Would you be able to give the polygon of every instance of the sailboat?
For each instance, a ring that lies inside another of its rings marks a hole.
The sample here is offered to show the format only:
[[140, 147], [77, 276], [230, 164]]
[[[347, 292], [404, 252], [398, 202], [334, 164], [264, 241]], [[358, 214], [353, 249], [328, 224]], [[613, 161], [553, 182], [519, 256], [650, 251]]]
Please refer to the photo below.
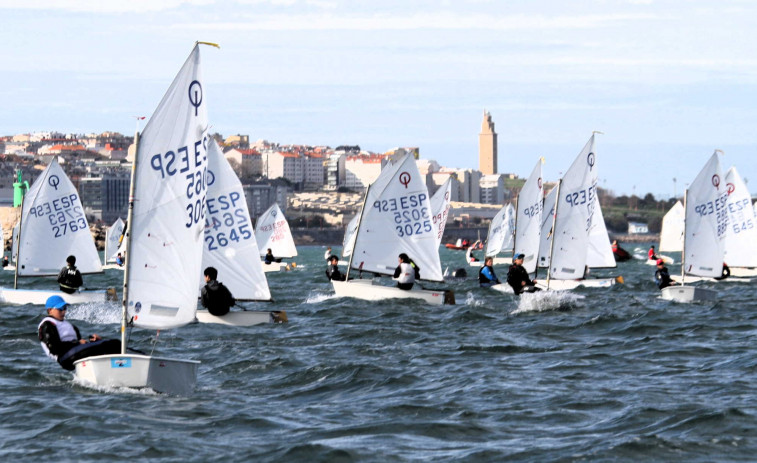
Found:
[[686, 191], [684, 197], [685, 223], [681, 270], [681, 285], [663, 288], [660, 295], [664, 299], [685, 302], [700, 300], [717, 300], [717, 292], [710, 289], [685, 285], [687, 275], [712, 278], [722, 276], [728, 218], [727, 208], [728, 192], [725, 184], [718, 156], [720, 150], [716, 150]]
[[347, 281], [331, 281], [337, 297], [352, 297], [367, 300], [380, 300], [392, 298], [406, 298], [421, 299], [431, 304], [454, 303], [454, 296], [448, 291], [422, 289], [417, 281], [410, 291], [378, 284], [371, 279], [349, 279], [353, 270], [391, 276], [398, 264], [398, 255], [404, 252], [419, 266], [421, 279], [438, 282], [443, 281], [437, 236], [432, 225], [432, 211], [427, 189], [415, 163], [414, 155], [407, 154], [389, 161], [378, 177], [367, 189], [356, 233], [354, 246], [347, 269]]
[[[660, 239], [658, 250], [660, 252], [682, 252], [683, 248], [684, 226], [684, 216], [685, 214], [683, 204], [679, 201], [677, 201], [663, 217], [661, 226]], [[659, 254], [657, 258], [661, 258], [667, 264], [671, 264], [675, 261], [668, 256]], [[656, 260], [650, 258], [649, 260], [645, 254], [644, 258], [649, 265], [656, 265]]]
[[141, 135], [135, 137], [136, 152], [133, 164], [126, 239], [127, 257], [124, 275], [121, 331], [122, 354], [90, 357], [75, 362], [75, 375], [80, 382], [102, 386], [140, 388], [148, 387], [159, 392], [182, 395], [189, 394], [194, 389], [199, 361], [127, 353], [127, 326], [131, 320], [135, 327], [158, 330], [177, 328], [194, 321], [197, 307], [197, 277], [202, 274], [202, 265], [208, 174], [206, 146], [209, 141], [207, 111], [200, 66], [199, 42], [197, 43], [153, 114]]
[[[291, 231], [287, 221], [278, 204], [274, 203], [271, 207], [261, 214], [256, 223], [255, 238], [258, 244], [261, 258], [266, 255], [268, 249], [271, 249], [273, 254], [277, 260], [284, 259], [288, 259], [297, 256], [297, 251]], [[274, 261], [269, 264], [265, 264], [263, 268], [265, 272], [274, 272], [289, 268], [287, 262], [278, 262]]]
[[0, 302], [15, 304], [43, 304], [51, 295], [59, 295], [70, 304], [89, 302], [103, 302], [109, 298], [115, 298], [114, 290], [81, 290], [69, 295], [57, 289], [53, 290], [18, 289], [18, 277], [57, 276], [69, 255], [75, 255], [77, 267], [82, 274], [102, 273], [100, 261], [79, 196], [73, 184], [55, 158], [51, 162], [32, 185], [22, 200], [22, 210], [19, 224], [18, 239], [14, 244], [16, 248], [16, 263], [14, 288], [0, 288]]
[[[272, 301], [271, 295], [259, 256], [259, 250], [255, 237], [243, 189], [241, 183], [215, 141], [211, 139], [208, 144], [208, 180], [206, 201], [207, 207], [206, 211], [202, 268], [213, 267], [219, 271], [219, 279], [231, 292], [237, 302], [252, 301]], [[286, 321], [286, 311], [267, 311], [233, 310], [223, 316], [214, 316], [204, 309], [198, 309], [196, 313], [197, 320], [202, 323], [214, 323], [241, 326], [249, 326], [271, 322]], [[206, 284], [201, 277], [201, 285]]]
[[[484, 252], [484, 257], [492, 257], [494, 265], [508, 264], [513, 260], [510, 258], [497, 257], [498, 254], [504, 251], [512, 251], [514, 241], [515, 223], [515, 218], [516, 212], [514, 207], [510, 202], [500, 209], [491, 221], [489, 225]], [[471, 251], [476, 245], [469, 247], [466, 253], [466, 259], [469, 265], [475, 267], [480, 267], [485, 263], [472, 258]]]
[[10, 264], [4, 268], [4, 270], [11, 271], [15, 272], [16, 268], [17, 253], [19, 230], [19, 222], [16, 222], [11, 232], [11, 249]]
[[731, 167], [726, 174], [725, 178], [728, 195], [727, 205], [728, 217], [728, 224], [725, 242], [725, 261], [730, 268], [731, 277], [752, 277], [757, 276], [757, 215], [751, 204], [751, 196], [744, 181], [735, 167]]
[[590, 251], [593, 239], [601, 238], [597, 246], [603, 246], [606, 239], [609, 255], [614, 264], [609, 239], [604, 228], [604, 236], [599, 232], [592, 238], [592, 226], [598, 226], [599, 215], [594, 217], [600, 207], [596, 192], [598, 177], [596, 164], [597, 160], [595, 149], [595, 131], [557, 186], [555, 210], [551, 229], [553, 230], [550, 246], [548, 271], [546, 281], [539, 280], [537, 286], [543, 289], [555, 289], [559, 290], [572, 289], [579, 286], [590, 287], [608, 287], [618, 282], [622, 282], [622, 277], [608, 278], [585, 279], [586, 271], [593, 258]]
[[116, 258], [118, 253], [121, 252], [123, 258], [124, 254], [122, 248], [122, 237], [124, 230], [124, 222], [119, 216], [110, 228], [106, 230], [105, 246], [103, 260], [103, 269], [114, 269], [123, 270], [123, 265], [116, 264]]
[[431, 198], [432, 224], [436, 237], [437, 247], [440, 246], [443, 236], [450, 208], [452, 177], [450, 176], [437, 190]]

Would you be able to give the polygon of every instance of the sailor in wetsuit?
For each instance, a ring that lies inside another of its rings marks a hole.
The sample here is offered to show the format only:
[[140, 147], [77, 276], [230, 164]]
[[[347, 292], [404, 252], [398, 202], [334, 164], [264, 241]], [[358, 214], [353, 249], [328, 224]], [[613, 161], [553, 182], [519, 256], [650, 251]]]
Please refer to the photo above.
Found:
[[327, 269], [326, 274], [330, 281], [332, 280], [339, 281], [345, 281], [345, 276], [340, 271], [338, 267], [338, 257], [335, 255], [331, 255], [329, 258], [329, 264]]
[[657, 268], [654, 276], [655, 282], [660, 290], [666, 287], [675, 285], [669, 273], [668, 268], [664, 265], [664, 261], [661, 259], [656, 259], [656, 266]]
[[206, 284], [201, 290], [201, 302], [202, 306], [208, 309], [209, 313], [215, 316], [222, 316], [227, 314], [231, 307], [235, 305], [235, 300], [228, 288], [221, 283], [217, 281], [217, 270], [213, 267], [207, 267], [204, 271], [204, 276]]
[[72, 324], [64, 319], [68, 305], [62, 297], [55, 295], [49, 297], [46, 302], [47, 315], [38, 326], [38, 337], [45, 352], [49, 357], [55, 360], [66, 370], [74, 370], [73, 362], [86, 357], [120, 353], [120, 340], [103, 340], [98, 334], [93, 334], [86, 340], [81, 338], [79, 330]]
[[536, 281], [529, 278], [529, 274], [522, 265], [525, 254], [519, 254], [514, 257], [513, 263], [508, 270], [507, 278], [507, 282], [513, 289], [515, 294], [519, 295], [524, 292], [534, 292], [540, 290], [535, 285]]
[[57, 281], [59, 284], [60, 290], [68, 294], [74, 294], [83, 284], [83, 280], [81, 274], [75, 265], [76, 261], [76, 256], [71, 255], [66, 258], [67, 265], [62, 268], [58, 276]]
[[485, 261], [485, 265], [479, 270], [479, 276], [478, 274], [480, 288], [487, 288], [500, 283], [500, 282], [495, 273], [493, 267], [493, 257], [486, 257]]
[[404, 290], [410, 290], [413, 286], [415, 282], [420, 276], [419, 268], [405, 252], [398, 255], [399, 264], [392, 277], [397, 281], [397, 288]]

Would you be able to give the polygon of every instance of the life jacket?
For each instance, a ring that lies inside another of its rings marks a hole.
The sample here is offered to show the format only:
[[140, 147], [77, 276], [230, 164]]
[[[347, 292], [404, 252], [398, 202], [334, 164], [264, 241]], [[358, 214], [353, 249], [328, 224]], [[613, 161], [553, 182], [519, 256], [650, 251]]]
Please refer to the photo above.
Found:
[[415, 270], [411, 264], [403, 262], [404, 263], [400, 263], [400, 274], [398, 278], [398, 283], [415, 283]]
[[[49, 316], [43, 319], [38, 326], [38, 333], [45, 322], [51, 322], [56, 328], [61, 342], [74, 342], [78, 340], [76, 332], [72, 324], [65, 320], [61, 321]], [[57, 361], [57, 356], [52, 354], [45, 343], [41, 342], [42, 347], [47, 356]]]

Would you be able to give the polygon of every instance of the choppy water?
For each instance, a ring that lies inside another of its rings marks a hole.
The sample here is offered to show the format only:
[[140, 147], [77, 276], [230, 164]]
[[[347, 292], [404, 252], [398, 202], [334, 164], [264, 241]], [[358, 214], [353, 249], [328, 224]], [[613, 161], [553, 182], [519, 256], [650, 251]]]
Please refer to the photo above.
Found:
[[[660, 300], [651, 279], [654, 268], [637, 261], [623, 263], [611, 274], [623, 274], [626, 284], [607, 289], [585, 289], [529, 301], [477, 287], [473, 268], [467, 280], [449, 282], [457, 297], [456, 306], [431, 307], [420, 303], [376, 303], [334, 298], [324, 275], [323, 247], [302, 247], [297, 270], [268, 276], [276, 304], [260, 306], [287, 310], [291, 323], [243, 328], [196, 324], [160, 334], [156, 353], [201, 360], [197, 391], [189, 397], [173, 397], [144, 392], [92, 390], [73, 383], [72, 376], [44, 356], [34, 333], [44, 310], [38, 306], [1, 306], [0, 343], [0, 461], [289, 461], [492, 461], [755, 461], [757, 457], [757, 348], [757, 283], [720, 283], [721, 302], [713, 304], [678, 304]], [[117, 337], [118, 305], [97, 304], [70, 309], [68, 316], [85, 334], [93, 332]], [[122, 273], [110, 270], [105, 276], [86, 276], [86, 286], [119, 285]], [[133, 346], [149, 351], [154, 333], [134, 330]], [[462, 252], [442, 250], [443, 266], [463, 267]], [[0, 284], [12, 284], [12, 272], [0, 272]], [[54, 286], [50, 280], [34, 286]]]

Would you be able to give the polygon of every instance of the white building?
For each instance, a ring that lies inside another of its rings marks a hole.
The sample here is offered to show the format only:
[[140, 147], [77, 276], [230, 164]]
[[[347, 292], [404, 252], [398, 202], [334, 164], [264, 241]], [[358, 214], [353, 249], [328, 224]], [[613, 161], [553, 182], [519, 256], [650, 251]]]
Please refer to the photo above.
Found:
[[377, 178], [386, 162], [386, 158], [384, 155], [368, 154], [346, 156], [345, 165], [345, 187], [353, 189], [364, 189]]
[[487, 204], [495, 204], [499, 205], [504, 203], [504, 179], [502, 174], [493, 174], [491, 175], [483, 175], [480, 179], [480, 203]]
[[628, 222], [628, 234], [645, 234], [649, 233], [648, 224], [644, 223], [636, 222]]

